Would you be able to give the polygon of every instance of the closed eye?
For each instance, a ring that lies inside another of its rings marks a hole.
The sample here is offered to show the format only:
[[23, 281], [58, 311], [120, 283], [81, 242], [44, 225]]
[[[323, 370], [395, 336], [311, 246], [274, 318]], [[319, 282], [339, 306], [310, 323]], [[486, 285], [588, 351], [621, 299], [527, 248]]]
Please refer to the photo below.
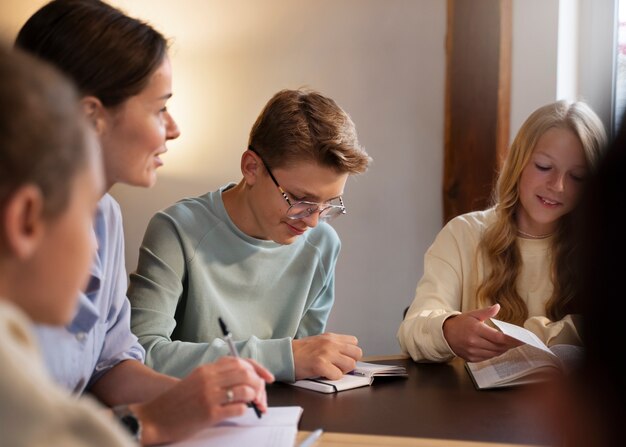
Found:
[[570, 176], [574, 181], [579, 182], [583, 182], [585, 179], [585, 177], [580, 175], [570, 174]]
[[535, 163], [535, 166], [538, 170], [543, 171], [547, 171], [551, 169], [550, 166], [546, 166]]

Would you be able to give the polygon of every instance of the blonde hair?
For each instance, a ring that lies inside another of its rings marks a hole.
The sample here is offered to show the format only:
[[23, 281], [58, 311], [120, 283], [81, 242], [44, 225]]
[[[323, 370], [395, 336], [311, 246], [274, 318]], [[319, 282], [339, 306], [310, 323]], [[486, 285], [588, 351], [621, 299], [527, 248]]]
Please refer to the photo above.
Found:
[[[528, 163], [539, 138], [550, 128], [561, 128], [571, 130], [581, 142], [588, 168], [593, 171], [606, 144], [606, 135], [602, 122], [589, 106], [583, 102], [558, 101], [539, 108], [528, 117], [521, 127], [512, 144], [497, 181], [493, 199], [495, 205], [496, 221], [487, 229], [482, 237], [478, 256], [483, 255], [491, 270], [478, 289], [478, 301], [484, 305], [498, 303], [502, 306], [497, 318], [521, 325], [528, 317], [527, 306], [517, 292], [516, 284], [521, 265], [521, 258], [517, 243], [517, 223], [515, 217], [519, 204], [519, 183], [522, 172]], [[572, 312], [575, 302], [574, 277], [575, 241], [571, 234], [571, 213], [561, 218], [551, 246], [553, 294], [546, 304], [546, 314], [553, 322]]]

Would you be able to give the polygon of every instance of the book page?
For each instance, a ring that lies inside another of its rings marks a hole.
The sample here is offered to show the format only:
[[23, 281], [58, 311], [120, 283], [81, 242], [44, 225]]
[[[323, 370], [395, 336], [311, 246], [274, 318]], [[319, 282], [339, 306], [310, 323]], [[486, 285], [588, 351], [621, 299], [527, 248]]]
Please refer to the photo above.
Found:
[[362, 362], [356, 362], [356, 369], [349, 373], [350, 374], [360, 376], [372, 377], [375, 376], [402, 376], [407, 375], [406, 368], [402, 366], [394, 365], [385, 365]]
[[523, 381], [515, 381], [518, 379], [540, 368], [549, 367], [556, 368], [560, 368], [560, 362], [555, 355], [536, 348], [533, 346], [526, 344], [510, 350], [501, 355], [485, 361], [476, 363], [468, 362], [467, 365], [476, 383], [479, 388], [485, 388], [524, 383], [538, 380], [537, 378]]
[[569, 372], [579, 367], [583, 360], [584, 356], [584, 348], [580, 346], [564, 344], [553, 345], [550, 349], [560, 359], [565, 371]]
[[491, 321], [505, 334], [520, 341], [551, 354], [554, 355], [550, 349], [532, 332], [522, 327], [509, 323], [492, 318]]

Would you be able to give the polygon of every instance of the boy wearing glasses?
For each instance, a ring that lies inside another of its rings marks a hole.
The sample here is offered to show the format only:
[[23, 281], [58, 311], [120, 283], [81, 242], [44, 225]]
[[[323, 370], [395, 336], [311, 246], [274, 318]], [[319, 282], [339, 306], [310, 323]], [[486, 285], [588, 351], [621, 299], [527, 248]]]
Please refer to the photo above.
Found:
[[226, 322], [242, 356], [255, 359], [268, 368], [279, 380], [288, 381], [319, 376], [337, 379], [354, 368], [362, 353], [354, 336], [323, 333], [334, 299], [334, 271], [341, 243], [334, 229], [325, 222], [346, 213], [342, 197], [348, 175], [365, 172], [371, 159], [359, 144], [352, 119], [331, 99], [311, 90], [282, 90], [272, 97], [257, 119], [251, 131], [248, 148], [241, 157], [242, 180], [201, 196], [182, 200], [152, 217], [141, 247], [137, 271], [132, 274], [128, 294], [132, 307], [131, 326], [146, 351], [146, 363], [161, 372], [181, 377], [200, 364], [213, 361], [229, 352], [220, 332], [218, 316]]

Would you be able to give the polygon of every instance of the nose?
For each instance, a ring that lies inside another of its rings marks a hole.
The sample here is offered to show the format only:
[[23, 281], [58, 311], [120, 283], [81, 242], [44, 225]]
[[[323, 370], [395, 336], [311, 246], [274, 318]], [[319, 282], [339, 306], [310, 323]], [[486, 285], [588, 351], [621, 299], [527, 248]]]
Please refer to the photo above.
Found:
[[564, 187], [565, 179], [565, 175], [564, 173], [560, 173], [556, 172], [553, 176], [551, 180], [551, 186], [553, 190], [558, 191], [563, 191]]
[[168, 112], [167, 114], [166, 129], [166, 140], [172, 140], [177, 138], [180, 136], [180, 132], [179, 128], [177, 124], [173, 118]]
[[307, 226], [311, 228], [314, 228], [318, 225], [319, 221], [319, 210], [320, 209], [316, 210], [308, 216], [302, 219], [307, 225]]

